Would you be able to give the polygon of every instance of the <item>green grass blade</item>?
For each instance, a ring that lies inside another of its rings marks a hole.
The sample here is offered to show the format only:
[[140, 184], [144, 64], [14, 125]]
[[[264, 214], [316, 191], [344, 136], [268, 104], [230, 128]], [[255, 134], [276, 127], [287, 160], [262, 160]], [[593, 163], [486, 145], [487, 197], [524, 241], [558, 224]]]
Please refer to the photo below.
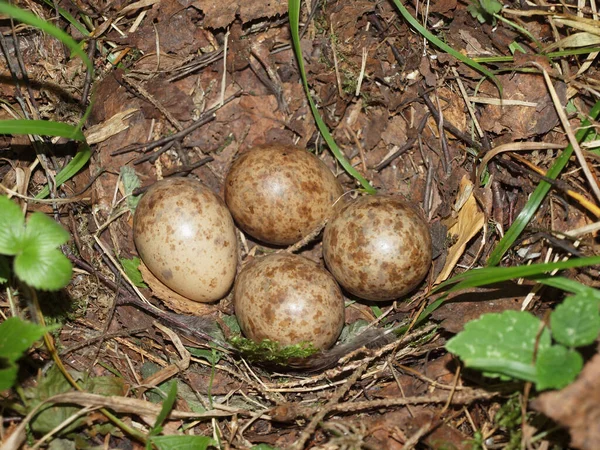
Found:
[[[487, 266], [494, 266], [500, 263], [501, 259], [522, 232], [538, 209], [551, 187], [549, 183], [541, 181], [518, 216], [504, 236], [493, 249], [487, 262]], [[558, 158], [556, 158], [554, 163], [545, 176], [552, 179], [556, 179], [568, 162], [573, 152], [573, 148], [570, 143]], [[577, 141], [581, 143], [592, 130], [589, 120], [584, 120], [579, 130], [576, 134]], [[600, 101], [598, 101], [589, 112], [589, 117], [595, 121], [600, 113]]]
[[[415, 326], [420, 324], [445, 302], [449, 293], [468, 288], [483, 286], [519, 278], [533, 277], [556, 270], [595, 265], [600, 265], [600, 256], [585, 258], [578, 258], [554, 263], [534, 264], [528, 266], [508, 267], [490, 267], [479, 269], [473, 269], [458, 275], [437, 286], [430, 292], [433, 294], [450, 287], [447, 292], [424, 309], [415, 322]], [[550, 277], [541, 277], [535, 281], [553, 286], [572, 292], [584, 290], [586, 287], [576, 282], [559, 277], [554, 278], [567, 281], [554, 283]], [[590, 295], [597, 296], [599, 292], [594, 289], [588, 288], [595, 292], [585, 291]], [[401, 334], [407, 330], [408, 326], [397, 329], [397, 333]]]
[[31, 13], [11, 5], [4, 1], [0, 1], [0, 13], [5, 14], [14, 18], [19, 21], [36, 27], [50, 35], [58, 39], [76, 55], [82, 59], [89, 71], [93, 71], [93, 66], [86, 53], [82, 50], [77, 42], [73, 38], [63, 31], [51, 24], [43, 20]]
[[488, 267], [480, 269], [470, 270], [462, 274], [456, 276], [436, 287], [432, 292], [436, 292], [452, 285], [455, 285], [447, 291], [452, 292], [468, 288], [483, 286], [519, 278], [531, 277], [557, 270], [589, 266], [596, 265], [600, 265], [600, 256], [592, 256], [594, 257], [576, 258], [565, 261], [517, 266], [515, 267]]
[[300, 46], [299, 29], [300, 0], [289, 0], [288, 4], [289, 20], [291, 31], [293, 47], [298, 64], [303, 86], [312, 112], [319, 130], [330, 149], [338, 161], [346, 171], [349, 174], [356, 179], [367, 193], [373, 194], [377, 192], [370, 184], [350, 163], [345, 157], [335, 142], [328, 129], [321, 117], [311, 95], [307, 80], [301, 48]]
[[[92, 151], [87, 143], [83, 143], [74, 157], [55, 177], [56, 187], [58, 187], [71, 178], [85, 166], [91, 157]], [[36, 195], [36, 199], [42, 199], [47, 197], [50, 193], [48, 185]]]
[[0, 134], [20, 135], [25, 134], [63, 137], [79, 141], [85, 141], [85, 137], [80, 129], [74, 126], [68, 124], [57, 122], [42, 120], [31, 120], [19, 119], [17, 120], [0, 120]]
[[536, 282], [560, 289], [564, 291], [583, 296], [593, 298], [600, 299], [600, 291], [585, 285], [574, 280], [562, 277], [547, 275], [547, 276], [534, 279]]
[[60, 15], [66, 20], [84, 36], [89, 36], [90, 33], [87, 28], [75, 19], [68, 11], [63, 8], [57, 6], [53, 1], [49, 0], [44, 0], [45, 3], [52, 8], [57, 10]]
[[424, 37], [434, 45], [472, 68], [488, 77], [493, 81], [502, 97], [502, 87], [498, 79], [494, 75], [494, 74], [481, 65], [457, 51], [439, 39], [419, 23], [398, 0], [392, 0], [392, 1], [404, 19]]

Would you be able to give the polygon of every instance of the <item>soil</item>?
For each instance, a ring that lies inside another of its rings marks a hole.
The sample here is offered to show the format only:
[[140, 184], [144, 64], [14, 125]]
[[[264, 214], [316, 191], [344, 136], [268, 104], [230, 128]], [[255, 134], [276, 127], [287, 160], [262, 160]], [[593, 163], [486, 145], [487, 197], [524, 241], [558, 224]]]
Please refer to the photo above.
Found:
[[[118, 262], [138, 256], [133, 241], [133, 218], [126, 199], [163, 178], [183, 176], [199, 180], [222, 198], [225, 177], [234, 158], [255, 147], [275, 143], [300, 147], [317, 154], [352, 195], [359, 195], [360, 186], [336, 160], [315, 125], [292, 47], [285, 0], [235, 0], [111, 2], [23, 1], [19, 5], [56, 25], [83, 43], [95, 66], [94, 76], [55, 39], [34, 28], [2, 21], [1, 119], [11, 119], [25, 107], [29, 117], [76, 124], [92, 103], [84, 130], [93, 151], [88, 165], [52, 195], [71, 200], [58, 204], [27, 201], [27, 210], [52, 214], [74, 237], [64, 249], [76, 267], [71, 284], [59, 294], [44, 294], [42, 305], [63, 327], [54, 335], [62, 363], [73, 373], [121, 381], [113, 396], [159, 404], [175, 379], [179, 393], [174, 409], [190, 416], [172, 414], [163, 425], [163, 434], [185, 434], [217, 437], [223, 448], [242, 449], [265, 443], [274, 448], [369, 449], [450, 448], [547, 448], [558, 444], [593, 449], [599, 433], [599, 364], [592, 348], [581, 379], [567, 389], [542, 395], [529, 405], [530, 385], [498, 384], [462, 367], [443, 345], [469, 321], [487, 312], [527, 309], [542, 319], [561, 293], [529, 283], [505, 283], [457, 293], [424, 324], [393, 340], [361, 341], [310, 366], [298, 362], [294, 371], [252, 363], [233, 351], [209, 346], [215, 323], [228, 336], [233, 309], [231, 295], [213, 304], [194, 303], [169, 290], [141, 266], [146, 288], [133, 286]], [[350, 333], [366, 322], [378, 330], [409, 323], [437, 297], [429, 295], [434, 286], [469, 268], [485, 266], [488, 257], [569, 140], [554, 105], [570, 105], [568, 119], [574, 131], [597, 98], [600, 79], [598, 60], [583, 70], [586, 54], [562, 59], [560, 65], [516, 52], [512, 61], [487, 65], [497, 72], [505, 105], [495, 84], [426, 41], [406, 23], [391, 2], [314, 0], [301, 4], [301, 47], [311, 94], [324, 121], [345, 157], [380, 193], [407, 197], [430, 223], [435, 256], [428, 276], [416, 291], [394, 302], [364, 302], [347, 295], [346, 326]], [[574, 254], [590, 256], [598, 253], [596, 232], [583, 235], [576, 248], [563, 234], [599, 220], [571, 191], [598, 203], [574, 156], [520, 237], [502, 259], [501, 266], [516, 266]], [[518, 42], [530, 56], [540, 50], [511, 25], [481, 23], [468, 12], [468, 4], [454, 0], [434, 0], [423, 18], [423, 4], [406, 3], [409, 12], [456, 50], [468, 56], [512, 56], [508, 45]], [[73, 157], [79, 146], [67, 140], [44, 138], [39, 157], [27, 136], [3, 136], [0, 142], [0, 184], [30, 199]], [[83, 426], [51, 438], [70, 448], [143, 448], [98, 411], [87, 413]], [[508, 16], [546, 45], [570, 33], [550, 26], [545, 15]], [[22, 386], [34, 389], [52, 356], [42, 345], [31, 350]], [[134, 428], [147, 431], [154, 423], [156, 410], [127, 410], [111, 405], [116, 414]], [[257, 256], [279, 250], [241, 234], [241, 265]], [[322, 264], [321, 235], [317, 232], [293, 250]], [[564, 274], [591, 286], [598, 286], [598, 268], [586, 268]], [[52, 8], [58, 6], [95, 31], [87, 38]], [[517, 418], [512, 426], [498, 425], [497, 413], [514, 401]], [[4, 436], [9, 436], [23, 418], [4, 416]], [[122, 168], [131, 168], [141, 183], [132, 192]], [[598, 152], [585, 152], [594, 177], [598, 175]], [[550, 72], [557, 99], [552, 98], [540, 70]], [[2, 310], [10, 316], [6, 295], [1, 293]], [[195, 323], [172, 313], [201, 317]], [[518, 148], [524, 142], [540, 146]]]

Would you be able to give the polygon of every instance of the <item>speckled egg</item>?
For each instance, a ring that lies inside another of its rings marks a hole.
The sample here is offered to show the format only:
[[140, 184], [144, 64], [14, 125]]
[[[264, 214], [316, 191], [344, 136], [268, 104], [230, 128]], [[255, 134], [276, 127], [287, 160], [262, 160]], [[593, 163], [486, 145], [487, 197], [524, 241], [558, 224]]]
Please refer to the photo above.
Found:
[[417, 287], [428, 273], [432, 258], [432, 247], [429, 227], [418, 211], [405, 200], [396, 196], [375, 195], [361, 197], [341, 207], [325, 228], [323, 239], [323, 253], [327, 266], [338, 282], [349, 292], [363, 299], [381, 301], [396, 299]]
[[216, 196], [211, 190], [198, 181], [185, 178], [174, 178], [157, 182], [149, 188], [140, 201], [135, 212], [133, 229], [135, 245], [141, 258], [150, 271], [169, 288], [185, 297], [198, 302], [212, 302], [224, 297], [232, 286], [236, 272], [238, 257], [238, 247], [235, 227], [231, 216], [223, 201]]
[[239, 273], [234, 289], [234, 305], [236, 317], [245, 336], [257, 342], [267, 339], [278, 342], [282, 345], [292, 345], [304, 342], [311, 342], [316, 348], [327, 349], [335, 343], [342, 329], [344, 322], [344, 301], [340, 288], [332, 276], [315, 262], [294, 254], [274, 254], [252, 261]]
[[331, 214], [333, 205], [343, 193], [343, 188], [330, 170], [317, 156], [302, 149], [280, 145], [256, 147], [242, 154], [234, 161], [225, 181], [225, 200], [236, 222], [241, 229], [262, 242], [278, 245], [287, 245], [295, 243], [310, 233]]

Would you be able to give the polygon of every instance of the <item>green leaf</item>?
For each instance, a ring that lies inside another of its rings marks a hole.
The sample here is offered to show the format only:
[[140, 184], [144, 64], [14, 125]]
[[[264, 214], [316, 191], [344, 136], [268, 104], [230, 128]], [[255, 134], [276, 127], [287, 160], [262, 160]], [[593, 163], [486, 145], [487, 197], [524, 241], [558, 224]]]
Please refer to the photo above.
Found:
[[66, 286], [70, 281], [72, 273], [72, 266], [69, 260], [57, 249], [43, 251], [36, 247], [30, 246], [15, 257], [14, 264], [14, 270], [16, 275], [23, 281], [34, 288], [42, 290], [54, 291], [59, 290]]
[[[540, 328], [541, 321], [530, 313], [522, 311], [506, 311], [502, 313], [484, 314], [479, 319], [468, 322], [465, 326], [464, 330], [448, 341], [446, 349], [461, 358], [466, 366], [482, 370], [488, 376], [499, 376], [504, 379], [508, 377], [535, 381], [534, 356], [534, 349]], [[550, 333], [544, 328], [538, 342], [538, 349], [542, 350], [550, 346]]]
[[[487, 266], [494, 266], [499, 264], [505, 254], [522, 232], [538, 209], [552, 186], [546, 181], [541, 181], [509, 229], [495, 247], [491, 253], [487, 261]], [[573, 152], [573, 148], [570, 143], [565, 150], [555, 159], [553, 165], [547, 172], [546, 177], [556, 179], [568, 162]], [[576, 135], [576, 141], [581, 142], [593, 129], [589, 120], [585, 118], [582, 122]], [[596, 119], [600, 113], [600, 100], [598, 100], [591, 109], [588, 115], [592, 121]]]
[[357, 171], [345, 157], [328, 130], [327, 126], [322, 119], [314, 102], [308, 85], [300, 43], [299, 30], [300, 0], [288, 0], [288, 12], [293, 48], [297, 61], [303, 86], [313, 115], [318, 128], [321, 134], [335, 157], [345, 170], [349, 174], [357, 180], [365, 191], [370, 194], [374, 194], [377, 192], [364, 177]]
[[173, 382], [171, 384], [169, 392], [162, 405], [161, 410], [157, 417], [153, 428], [150, 433], [152, 435], [156, 435], [162, 429], [162, 425], [170, 413], [176, 400], [177, 396], [177, 383]]
[[577, 295], [575, 296], [567, 297], [562, 304], [558, 305], [552, 313], [550, 319], [550, 323], [553, 337], [557, 342], [570, 347], [578, 347], [592, 344], [597, 338], [600, 333], [600, 300]]
[[229, 329], [229, 330], [231, 334], [241, 334], [241, 329], [235, 315], [223, 315], [222, 320]]
[[134, 257], [130, 259], [124, 258], [118, 258], [126, 274], [135, 286], [143, 288], [149, 287], [144, 283], [142, 275], [139, 268], [141, 261], [139, 257]]
[[80, 129], [74, 126], [65, 123], [42, 120], [17, 119], [15, 120], [0, 120], [0, 134], [21, 135], [26, 134], [48, 136], [57, 136], [79, 141], [85, 141], [85, 137]]
[[577, 376], [580, 372], [583, 366], [583, 357], [576, 351], [572, 350], [560, 345], [555, 345], [548, 348], [540, 349], [538, 355], [536, 363], [536, 370], [537, 376], [536, 387], [538, 390], [551, 389], [560, 389], [571, 383]]
[[[91, 157], [91, 150], [87, 142], [81, 145], [79, 150], [70, 162], [56, 175], [55, 179], [56, 187], [58, 187], [70, 179], [82, 169]], [[46, 198], [50, 194], [49, 187], [45, 186], [36, 196], [35, 198], [40, 199]]]
[[379, 318], [383, 313], [383, 311], [380, 307], [376, 306], [371, 306], [371, 309], [376, 318]]
[[7, 282], [10, 275], [10, 267], [9, 262], [7, 258], [1, 255], [0, 256], [0, 284], [6, 283]]
[[93, 72], [93, 66], [86, 53], [82, 50], [77, 42], [69, 35], [60, 29], [29, 12], [16, 7], [4, 2], [0, 2], [0, 13], [8, 15], [18, 20], [19, 21], [36, 27], [50, 35], [58, 39], [75, 54], [81, 58], [87, 67], [89, 71]]
[[22, 237], [24, 232], [24, 216], [20, 207], [6, 196], [0, 196], [0, 254], [9, 255], [16, 255], [20, 249]]
[[338, 341], [340, 344], [349, 342], [353, 340], [357, 336], [369, 325], [369, 322], [363, 319], [360, 319], [356, 321], [346, 325], [343, 328]]
[[0, 254], [15, 255], [14, 262], [14, 272], [24, 282], [35, 288], [45, 290], [57, 290], [67, 285], [70, 280], [72, 272], [72, 267], [70, 262], [56, 247], [68, 241], [69, 233], [57, 223], [42, 213], [38, 212], [32, 214], [25, 228], [23, 215], [17, 205], [4, 196], [0, 196]]
[[150, 442], [160, 450], [205, 450], [211, 446], [217, 446], [217, 442], [212, 438], [204, 436], [171, 435], [169, 436], [155, 436], [151, 437]]
[[499, 1], [495, 0], [480, 0], [480, 4], [482, 8], [487, 14], [492, 15], [496, 14], [496, 13], [500, 12], [503, 6]]
[[198, 358], [201, 358], [206, 360], [213, 365], [218, 363], [222, 359], [222, 355], [220, 352], [213, 350], [195, 348], [189, 347], [188, 350], [190, 354]]
[[263, 443], [261, 443], [250, 448], [250, 450], [281, 450], [277, 447], [273, 447], [267, 444]]
[[[57, 394], [71, 391], [72, 387], [57, 367], [53, 366], [44, 374], [39, 376], [37, 383], [25, 388], [23, 392], [26, 406], [28, 411], [32, 410], [40, 403]], [[31, 424], [32, 430], [37, 433], [46, 433], [52, 430], [80, 410], [80, 407], [68, 406], [61, 404], [48, 404], [34, 418]], [[122, 379], [109, 376], [91, 378], [83, 373], [71, 372], [72, 376], [79, 382], [84, 391], [107, 395], [113, 395], [124, 396], [126, 391], [124, 383]], [[63, 436], [86, 424], [86, 417], [81, 417], [58, 433]]]
[[519, 52], [525, 54], [526, 54], [526, 51], [525, 50], [518, 42], [514, 41], [509, 44], [509, 50], [513, 56], [516, 52]]
[[35, 247], [41, 251], [52, 250], [65, 243], [69, 240], [70, 234], [59, 224], [43, 213], [39, 212], [35, 212], [28, 218], [27, 225], [23, 238], [23, 245], [28, 247], [31, 246]]
[[15, 363], [33, 344], [41, 338], [48, 329], [33, 323], [24, 321], [17, 317], [10, 317], [0, 324], [0, 360], [2, 368], [0, 371], [0, 391], [11, 388], [14, 384], [17, 378], [18, 368]]
[[127, 205], [131, 212], [135, 212], [135, 210], [141, 198], [141, 195], [136, 196], [132, 195], [133, 191], [141, 186], [141, 182], [134, 169], [128, 166], [122, 166], [120, 172], [121, 178], [124, 188], [124, 193], [127, 198]]

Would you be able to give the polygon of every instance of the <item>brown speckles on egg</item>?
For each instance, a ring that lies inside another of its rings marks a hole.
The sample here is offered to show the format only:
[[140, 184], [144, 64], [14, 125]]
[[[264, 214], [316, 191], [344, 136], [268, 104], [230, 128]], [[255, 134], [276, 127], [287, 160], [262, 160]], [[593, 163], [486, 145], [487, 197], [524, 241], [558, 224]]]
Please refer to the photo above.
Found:
[[134, 218], [134, 240], [141, 258], [152, 273], [167, 286], [183, 296], [196, 301], [209, 302], [222, 298], [229, 290], [234, 280], [237, 264], [237, 238], [232, 218], [224, 203], [211, 191], [199, 182], [183, 178], [176, 178], [158, 182], [151, 186], [139, 202]]
[[323, 235], [323, 246], [324, 258], [329, 269], [340, 284], [351, 293], [361, 298], [378, 301], [392, 300], [401, 296], [415, 288], [427, 274], [431, 263], [431, 239], [428, 225], [414, 207], [399, 197], [378, 195], [361, 197], [339, 209], [334, 218], [328, 224]]
[[253, 261], [244, 268], [237, 277], [234, 289], [234, 304], [236, 316], [242, 330], [247, 337], [256, 341], [268, 339], [278, 342], [283, 345], [291, 345], [306, 341], [312, 342], [315, 347], [323, 349], [331, 347], [335, 342], [341, 331], [344, 323], [344, 303], [340, 289], [331, 275], [316, 263], [305, 258], [291, 254], [273, 254]]
[[324, 220], [330, 216], [333, 204], [343, 193], [342, 187], [330, 170], [318, 157], [304, 150], [285, 146], [267, 146], [255, 148], [239, 156], [233, 164], [227, 176], [225, 187], [225, 200], [235, 220], [243, 230], [261, 241], [278, 245], [286, 245], [294, 243], [311, 232]]

